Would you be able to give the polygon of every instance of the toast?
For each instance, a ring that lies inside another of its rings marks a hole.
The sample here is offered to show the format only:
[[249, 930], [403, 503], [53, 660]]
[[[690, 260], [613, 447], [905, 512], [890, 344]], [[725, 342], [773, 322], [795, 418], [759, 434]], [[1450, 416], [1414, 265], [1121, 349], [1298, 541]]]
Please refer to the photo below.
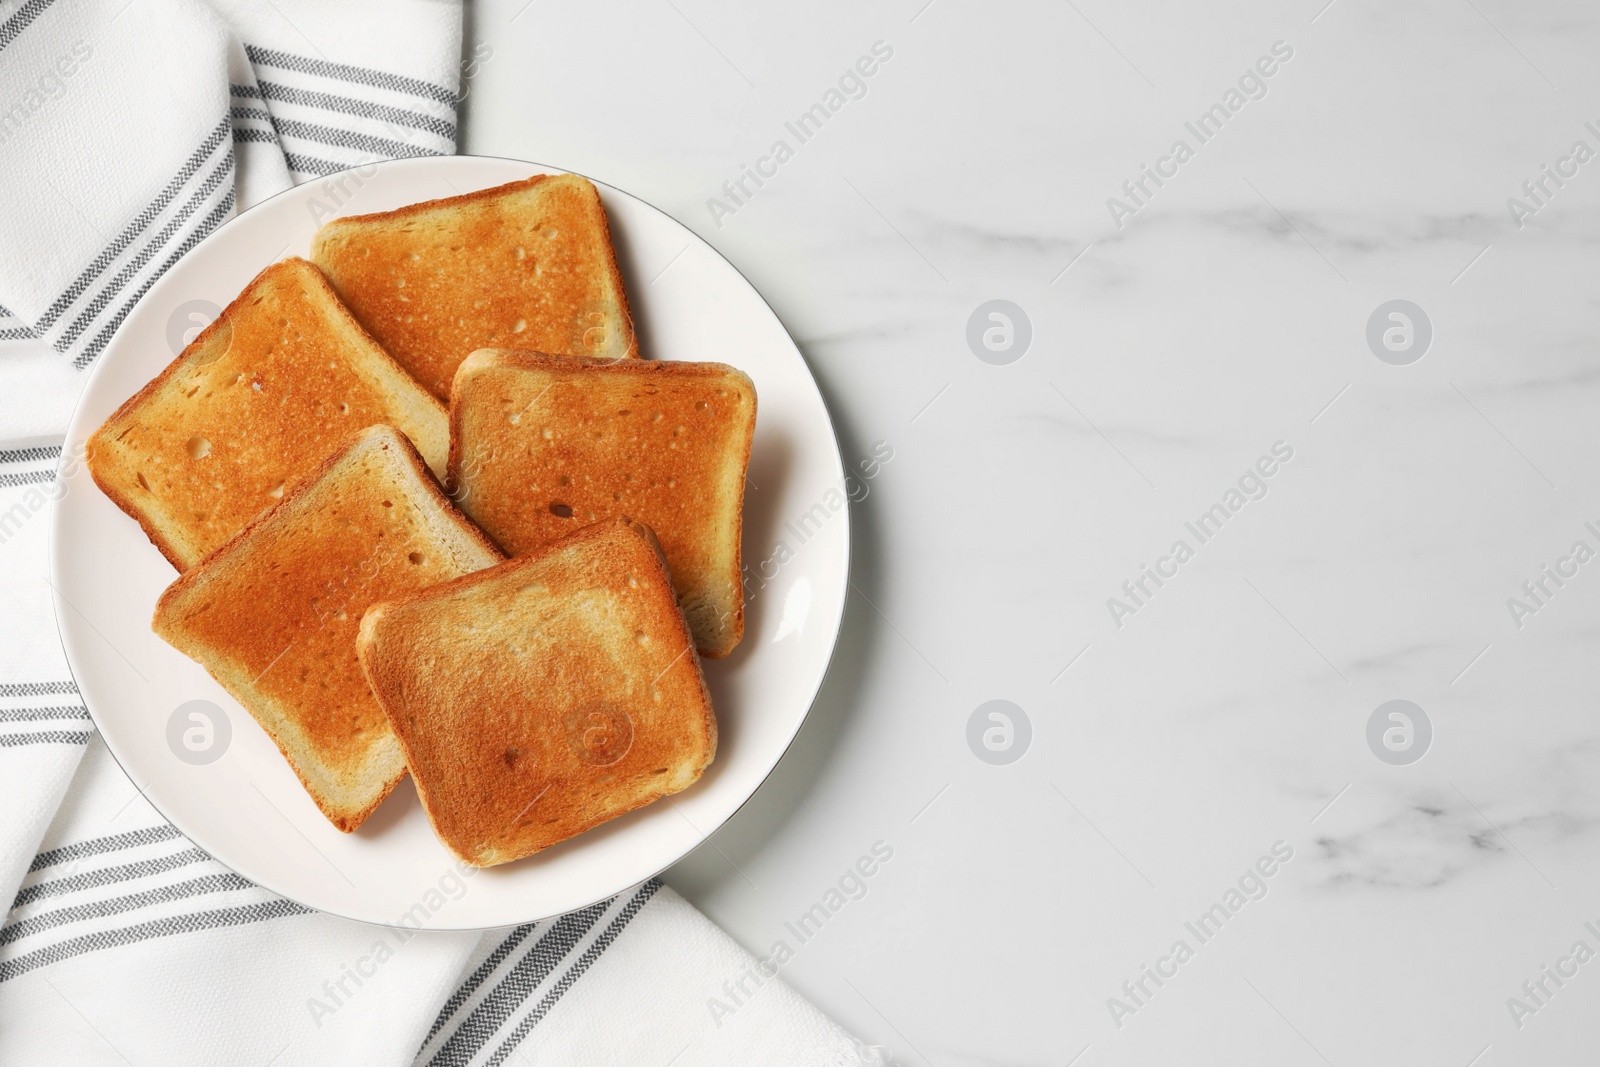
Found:
[[187, 570], [242, 530], [259, 512], [278, 503], [286, 487], [310, 472], [354, 432], [378, 423], [391, 424], [409, 436], [434, 469], [442, 474], [449, 442], [445, 409], [381, 349], [344, 308], [319, 271], [306, 260], [290, 258], [267, 267], [163, 372], [124, 404], [91, 437], [86, 455], [93, 479], [114, 502], [139, 523], [150, 540], [179, 571]]
[[394, 211], [331, 220], [314, 237], [312, 256], [355, 315], [390, 353], [441, 400], [448, 400], [454, 373], [466, 355], [479, 347], [522, 346], [555, 353], [612, 358], [637, 357], [637, 342], [604, 211], [594, 184], [577, 175], [540, 176], [473, 193], [411, 205]]
[[646, 526], [622, 520], [593, 525], [525, 556], [445, 584], [371, 607], [362, 620], [356, 649], [373, 693], [388, 715], [428, 816], [440, 840], [467, 864], [483, 867], [517, 860], [694, 783], [714, 757], [718, 734], [708, 692], [659, 547]]
[[200, 664], [249, 711], [276, 743], [323, 814], [343, 832], [356, 829], [405, 775], [404, 760], [383, 712], [369, 690], [356, 658], [355, 640], [362, 613], [375, 602], [491, 566], [502, 558], [485, 537], [448, 502], [405, 437], [388, 426], [373, 426], [359, 434], [233, 540], [177, 579], [159, 599], [152, 626], [158, 635]]
[[748, 376], [724, 364], [591, 359], [501, 350], [474, 352], [457, 371], [451, 403], [451, 448], [448, 485], [453, 498], [508, 555], [522, 555], [592, 522], [624, 516], [649, 525], [660, 542], [682, 607], [701, 654], [714, 659], [728, 655], [742, 638], [744, 625], [741, 549], [743, 492], [756, 414], [756, 392]]

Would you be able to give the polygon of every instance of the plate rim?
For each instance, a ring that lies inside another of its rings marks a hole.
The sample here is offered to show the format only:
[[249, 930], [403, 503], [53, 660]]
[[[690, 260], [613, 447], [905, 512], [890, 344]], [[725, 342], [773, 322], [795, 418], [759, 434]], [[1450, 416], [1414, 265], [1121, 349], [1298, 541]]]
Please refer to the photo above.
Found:
[[[243, 217], [277, 199], [349, 171], [369, 167], [429, 167], [446, 160], [476, 160], [514, 164], [548, 174], [573, 174], [589, 180], [604, 192], [620, 194], [660, 216], [716, 256], [742, 280], [789, 342], [812, 384], [827, 427], [834, 469], [841, 484], [846, 482], [844, 459], [833, 412], [810, 364], [793, 335], [762, 292], [737, 265], [697, 231], [648, 199], [579, 171], [513, 157], [458, 152], [447, 156], [405, 157], [353, 165], [275, 193], [229, 218], [196, 244], [196, 248], [218, 238]], [[706, 833], [691, 825], [701, 839], [644, 878], [576, 907], [574, 911], [608, 900], [661, 875], [710, 842], [712, 836], [728, 825], [759, 793], [789, 753], [813, 710], [836, 661], [846, 611], [853, 564], [853, 522], [847, 493], [842, 525], [843, 561], [839, 608], [831, 626], [827, 653], [804, 707], [776, 756], [743, 798]], [[122, 774], [150, 807], [188, 840], [193, 840], [168, 810], [149, 790], [140, 787], [102, 725], [102, 720], [79, 681], [62, 622], [59, 561], [63, 511], [53, 507], [47, 546], [47, 562], [56, 635], [68, 673], [95, 727], [96, 735]], [[68, 445], [78, 436], [79, 423], [93, 386], [109, 362], [103, 355], [115, 350], [136, 309], [162, 291], [174, 274], [169, 268], [132, 305], [87, 376], [74, 403], [63, 438], [63, 449], [56, 466], [56, 485], [62, 485], [62, 472], [70, 461]], [[270, 892], [320, 913], [383, 929], [390, 928], [386, 923], [312, 904], [280, 888], [238, 872], [228, 861], [212, 855], [212, 859]], [[502, 928], [507, 924], [447, 923], [420, 927], [429, 932], [480, 932]], [[546, 921], [568, 911], [517, 919], [512, 924]]]

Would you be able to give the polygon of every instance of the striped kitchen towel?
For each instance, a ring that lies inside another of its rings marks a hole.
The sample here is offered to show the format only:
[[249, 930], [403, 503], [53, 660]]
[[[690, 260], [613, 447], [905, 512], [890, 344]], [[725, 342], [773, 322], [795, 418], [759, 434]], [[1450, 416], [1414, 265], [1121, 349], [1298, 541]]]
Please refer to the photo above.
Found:
[[217, 0], [0, 0], [0, 187], [7, 191], [6, 211], [0, 219], [0, 353], [10, 378], [38, 392], [37, 404], [0, 409], [0, 440], [62, 431], [86, 369], [93, 363], [138, 298], [183, 254], [236, 211], [305, 179], [381, 159], [455, 151], [462, 14], [457, 0], [391, 0], [375, 18], [369, 5], [348, 0]]
[[[57, 641], [47, 560], [58, 471], [83, 462], [60, 445], [82, 382], [133, 305], [163, 272], [232, 214], [284, 189], [375, 160], [455, 151], [462, 53], [460, 0], [0, 0], [0, 416], [0, 898], [11, 902], [0, 924], [0, 1064], [74, 1063], [475, 1065], [514, 1062], [568, 1063], [845, 1065], [879, 1061], [657, 879], [569, 915], [481, 935], [371, 926], [320, 914], [250, 883], [200, 850], [150, 806], [98, 740]], [[435, 889], [446, 898], [469, 890], [452, 872]], [[465, 61], [482, 62], [490, 50], [478, 45]]]

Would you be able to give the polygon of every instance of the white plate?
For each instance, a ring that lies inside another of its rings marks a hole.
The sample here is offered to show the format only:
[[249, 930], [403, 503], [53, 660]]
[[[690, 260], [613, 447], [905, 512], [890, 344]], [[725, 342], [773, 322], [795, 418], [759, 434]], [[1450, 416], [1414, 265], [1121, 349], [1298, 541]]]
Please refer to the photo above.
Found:
[[[744, 560], [763, 585], [749, 602], [745, 640], [729, 659], [706, 663], [721, 735], [716, 760], [695, 787], [521, 861], [480, 871], [462, 868], [434, 837], [408, 779], [355, 834], [340, 834], [320, 814], [265, 732], [203, 669], [153, 635], [149, 622], [158, 596], [177, 575], [134, 523], [97, 489], [79, 458], [87, 436], [174, 357], [168, 337], [215, 315], [267, 264], [286, 255], [308, 255], [313, 233], [329, 216], [379, 211], [558, 171], [517, 161], [471, 157], [443, 157], [387, 162], [298, 187], [244, 213], [204, 240], [154, 285], [129, 316], [95, 366], [68, 433], [51, 559], [57, 617], [70, 667], [101, 735], [132, 780], [168, 819], [205, 851], [252, 881], [313, 908], [389, 926], [406, 917], [431, 929], [476, 929], [559, 915], [610, 896], [674, 864], [718, 828], [754, 793], [795, 736], [824, 677], [841, 621], [848, 575], [849, 523], [839, 449], [818, 388], [786, 330], [752, 286], [714, 250], [674, 219], [624, 192], [600, 185], [645, 356], [728, 363], [747, 372], [757, 385], [759, 409], [745, 505]], [[223, 710], [231, 736], [223, 750], [220, 727], [212, 733], [213, 763], [180, 760], [167, 734], [181, 704], [208, 700]]]

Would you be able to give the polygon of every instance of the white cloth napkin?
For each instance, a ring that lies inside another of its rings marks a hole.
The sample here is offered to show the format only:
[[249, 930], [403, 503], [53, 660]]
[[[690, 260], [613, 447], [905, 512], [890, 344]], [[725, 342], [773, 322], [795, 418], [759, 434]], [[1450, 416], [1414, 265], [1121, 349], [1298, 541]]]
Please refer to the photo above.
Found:
[[[212, 0], [0, 0], [0, 898], [14, 901], [0, 926], [0, 1063], [323, 1064], [463, 1065], [507, 1062], [707, 1065], [876, 1063], [877, 1053], [858, 1044], [657, 879], [558, 919], [480, 934], [412, 933], [325, 916], [253, 885], [200, 851], [148, 805], [96, 737], [58, 645], [48, 584], [47, 543], [64, 428], [85, 376], [132, 305], [163, 271], [233, 213], [292, 185], [375, 159], [454, 152], [462, 12], [457, 0]], [[469, 890], [452, 875], [437, 887], [445, 896]]]

